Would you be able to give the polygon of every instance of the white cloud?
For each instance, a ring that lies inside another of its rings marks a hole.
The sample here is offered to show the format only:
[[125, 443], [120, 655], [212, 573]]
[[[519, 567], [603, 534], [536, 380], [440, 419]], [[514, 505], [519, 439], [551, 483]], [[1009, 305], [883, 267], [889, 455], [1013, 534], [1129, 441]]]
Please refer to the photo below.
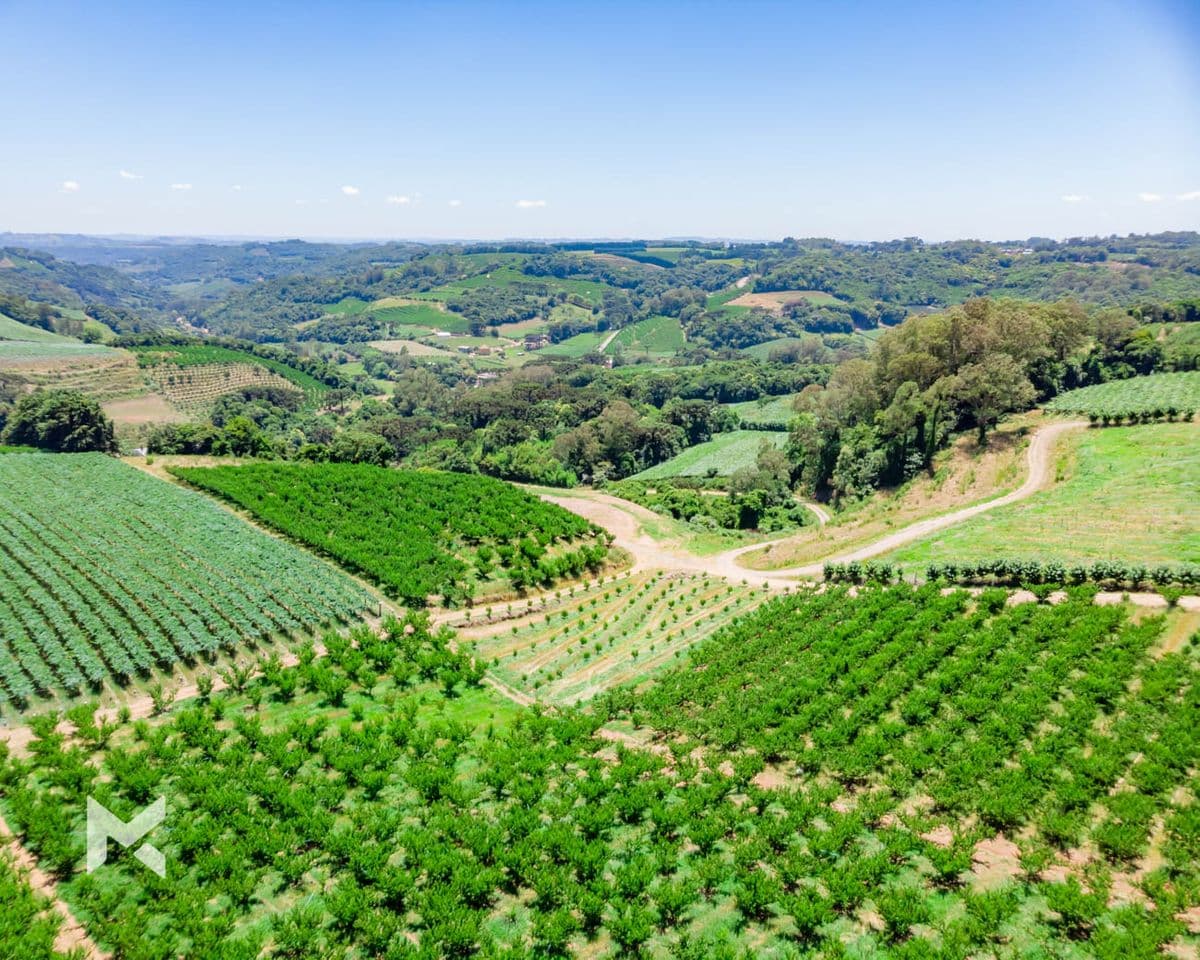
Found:
[[171, 190], [178, 191], [189, 191], [193, 188], [191, 183], [173, 183], [170, 187]]
[[293, 202], [298, 206], [306, 206], [309, 202], [305, 199], [297, 199]]
[[1061, 200], [1066, 203], [1073, 204], [1077, 204], [1085, 202], [1089, 199], [1087, 196], [1078, 194], [1066, 194], [1061, 196]]
[[122, 179], [134, 181], [143, 179], [143, 176], [124, 169], [119, 170], [119, 175]]
[[1182, 201], [1189, 201], [1200, 200], [1200, 190], [1199, 190], [1182, 193], [1177, 195], [1176, 199]]
[[231, 186], [231, 191], [239, 192], [243, 190], [243, 186], [239, 184], [235, 184]]
[[389, 205], [407, 205], [411, 203], [411, 198], [404, 195], [389, 195], [385, 202]]
[[60, 191], [66, 193], [74, 193], [80, 191], [80, 185], [77, 181], [71, 180], [66, 180], [61, 183]]
[[1159, 194], [1148, 192], [1142, 192], [1138, 194], [1138, 199], [1146, 203], [1155, 203], [1162, 200], [1162, 196]]
[[463, 201], [459, 199], [452, 199], [447, 203], [451, 207], [458, 207], [462, 206]]
[[545, 200], [533, 200], [524, 199], [516, 201], [516, 206], [523, 209], [540, 208], [548, 206]]
[[351, 197], [359, 195], [360, 191], [357, 187], [349, 185], [345, 185], [341, 187], [341, 191], [345, 196]]

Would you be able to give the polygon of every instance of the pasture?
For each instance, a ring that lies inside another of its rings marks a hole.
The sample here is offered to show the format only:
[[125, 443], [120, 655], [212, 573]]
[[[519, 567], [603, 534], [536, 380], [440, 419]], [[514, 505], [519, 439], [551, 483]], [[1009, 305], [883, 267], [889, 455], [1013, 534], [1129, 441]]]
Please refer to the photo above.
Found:
[[649, 480], [676, 477], [725, 477], [743, 467], [755, 465], [759, 450], [764, 443], [777, 449], [787, 444], [787, 433], [756, 430], [736, 430], [715, 435], [713, 439], [689, 448], [673, 458], [639, 473], [630, 479]]
[[624, 354], [655, 356], [672, 356], [684, 348], [686, 343], [681, 323], [676, 317], [654, 316], [622, 328], [616, 335], [606, 349], [605, 353], [613, 353], [619, 350]]
[[[1200, 425], [1176, 423], [1088, 430], [1063, 439], [1058, 453], [1057, 480], [1051, 487], [1029, 498], [973, 519], [888, 555], [886, 559], [918, 572], [932, 562], [978, 561], [997, 556], [1068, 562], [1111, 560], [1149, 564], [1200, 562], [1200, 531], [1195, 523], [1196, 506], [1200, 501]], [[1030, 555], [1034, 545], [1041, 545], [1035, 555]]]
[[737, 414], [743, 423], [749, 423], [781, 430], [786, 430], [789, 422], [796, 416], [794, 405], [798, 393], [774, 397], [765, 397], [760, 399], [724, 405], [730, 410]]
[[0, 341], [16, 341], [50, 343], [73, 343], [78, 342], [50, 331], [16, 321], [4, 314], [0, 314]]

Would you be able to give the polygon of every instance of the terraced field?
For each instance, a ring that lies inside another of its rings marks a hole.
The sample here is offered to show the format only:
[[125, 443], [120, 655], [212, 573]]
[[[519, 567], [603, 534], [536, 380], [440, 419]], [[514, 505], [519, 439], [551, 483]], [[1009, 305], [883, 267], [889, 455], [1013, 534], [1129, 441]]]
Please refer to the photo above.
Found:
[[211, 364], [180, 367], [168, 364], [159, 364], [149, 368], [148, 375], [160, 393], [175, 406], [185, 410], [200, 410], [210, 405], [221, 396], [253, 386], [270, 386], [297, 394], [301, 391], [296, 385], [263, 366], [251, 363], [215, 363]]
[[85, 344], [29, 344], [0, 340], [0, 368], [14, 374], [25, 383], [37, 388], [77, 390], [104, 402], [138, 396], [146, 392], [145, 378], [134, 357], [126, 351]]
[[491, 662], [491, 673], [506, 684], [538, 700], [561, 705], [579, 703], [617, 685], [647, 677], [678, 658], [685, 651], [759, 603], [766, 594], [704, 574], [660, 573], [634, 575], [560, 595], [541, 604], [536, 611], [514, 622], [479, 625], [464, 631], [464, 636], [475, 641], [480, 655]]
[[[310, 403], [317, 403], [331, 387], [302, 370], [276, 359], [260, 356], [246, 351], [208, 344], [190, 345], [141, 346], [133, 348], [139, 364], [160, 382], [181, 373], [194, 372], [205, 367], [227, 368], [233, 365], [253, 365], [273, 373], [296, 389], [302, 391]], [[217, 376], [206, 381], [209, 390], [219, 385], [225, 374], [223, 369]]]

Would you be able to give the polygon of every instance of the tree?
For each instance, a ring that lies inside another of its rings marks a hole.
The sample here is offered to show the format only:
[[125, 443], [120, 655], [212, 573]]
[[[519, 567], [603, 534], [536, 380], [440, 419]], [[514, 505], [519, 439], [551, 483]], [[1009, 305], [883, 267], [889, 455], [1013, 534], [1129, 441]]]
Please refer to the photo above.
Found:
[[979, 363], [965, 364], [953, 379], [950, 394], [969, 411], [978, 432], [980, 446], [987, 444], [987, 429], [996, 423], [1000, 415], [1008, 411], [1030, 407], [1035, 398], [1035, 392], [1021, 364], [1006, 354], [990, 354]]
[[19, 400], [8, 419], [0, 441], [8, 444], [32, 446], [62, 452], [115, 452], [116, 448], [112, 425], [97, 400], [77, 392], [66, 390], [49, 390], [26, 395]]
[[385, 438], [377, 434], [356, 430], [347, 430], [338, 434], [329, 446], [328, 454], [330, 461], [359, 464], [365, 463], [380, 466], [386, 466], [392, 458], [394, 453], [392, 446]]

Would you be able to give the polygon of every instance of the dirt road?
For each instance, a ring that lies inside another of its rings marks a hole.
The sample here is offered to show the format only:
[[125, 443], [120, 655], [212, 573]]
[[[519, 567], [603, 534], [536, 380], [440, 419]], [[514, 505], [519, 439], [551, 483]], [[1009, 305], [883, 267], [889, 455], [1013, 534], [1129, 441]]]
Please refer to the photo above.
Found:
[[[658, 542], [643, 531], [643, 522], [662, 520], [658, 515], [641, 506], [601, 493], [571, 496], [543, 495], [543, 499], [559, 504], [606, 529], [615, 536], [615, 542], [635, 557], [634, 570], [659, 569], [705, 572], [735, 580], [778, 587], [793, 586], [796, 579], [820, 576], [825, 562], [845, 562], [873, 558], [994, 509], [1028, 498], [1044, 486], [1050, 474], [1055, 443], [1064, 432], [1088, 426], [1085, 420], [1042, 425], [1033, 435], [1026, 453], [1028, 475], [1016, 490], [994, 499], [911, 524], [860, 548], [805, 565], [766, 571], [751, 570], [739, 564], [740, 557], [764, 548], [762, 543], [740, 547], [707, 557], [697, 557], [683, 549]], [[831, 519], [823, 508], [806, 501], [805, 506], [812, 510], [822, 525]]]

